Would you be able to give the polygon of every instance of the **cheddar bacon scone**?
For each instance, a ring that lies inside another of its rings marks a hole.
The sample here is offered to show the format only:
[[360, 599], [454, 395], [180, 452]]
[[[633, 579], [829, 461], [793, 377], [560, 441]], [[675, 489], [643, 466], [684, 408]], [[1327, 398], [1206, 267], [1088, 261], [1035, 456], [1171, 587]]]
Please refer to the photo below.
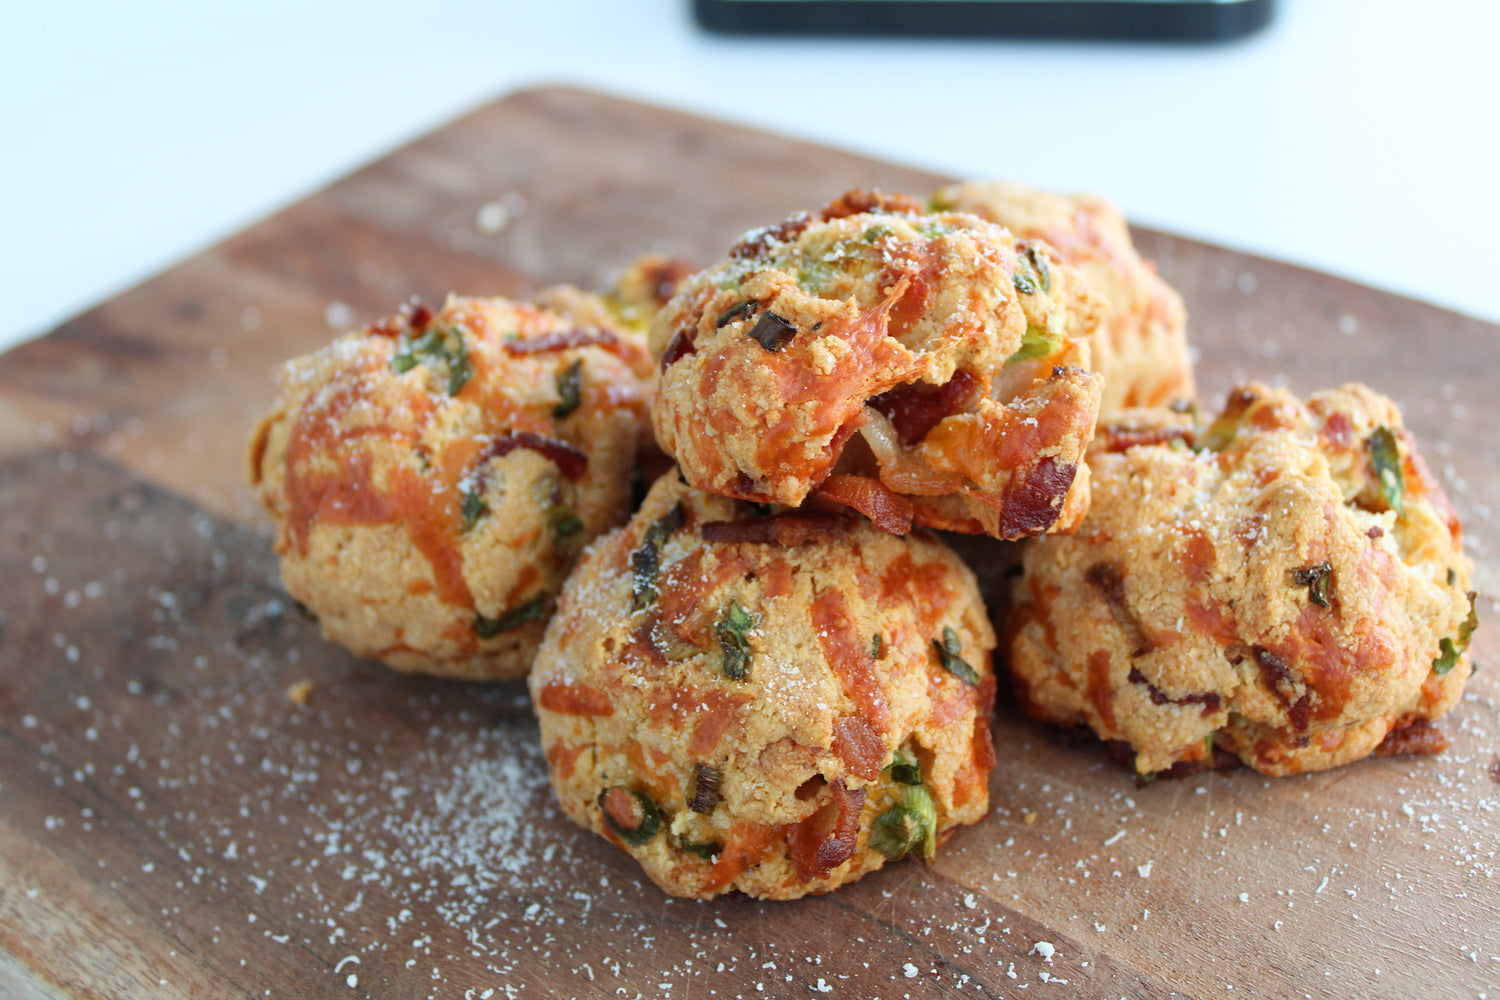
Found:
[[672, 473], [659, 479], [631, 523], [594, 543], [565, 587], [529, 681], [555, 792], [567, 815], [632, 854], [656, 883], [671, 894], [704, 898], [735, 890], [763, 898], [786, 899], [824, 892], [910, 853], [930, 859], [950, 828], [979, 820], [987, 808], [987, 777], [994, 763], [988, 720], [995, 687], [989, 660], [995, 639], [969, 570], [926, 531], [898, 537], [879, 531], [857, 516], [805, 509], [768, 514], [762, 507], [693, 490]]
[[451, 298], [438, 313], [419, 305], [284, 366], [277, 400], [252, 437], [250, 477], [276, 525], [282, 580], [288, 592], [316, 616], [326, 638], [401, 670], [473, 679], [513, 679], [526, 673], [564, 579], [585, 542], [627, 519], [631, 470], [647, 413], [647, 387], [634, 372], [644, 357], [643, 344], [607, 327], [580, 327], [538, 309], [498, 299]]
[[677, 459], [688, 482], [709, 492], [753, 501], [857, 509], [884, 530], [902, 534], [914, 524], [1011, 539], [1072, 528], [1087, 505], [1087, 470], [1082, 461], [1097, 415], [1101, 379], [1089, 371], [1086, 339], [1100, 318], [1098, 301], [1050, 249], [969, 214], [925, 214], [913, 199], [855, 191], [824, 208], [745, 235], [719, 264], [689, 279], [653, 322], [650, 347], [660, 363], [660, 391], [652, 415], [658, 442]]
[[1006, 227], [1021, 239], [1045, 241], [1104, 298], [1109, 311], [1090, 340], [1092, 368], [1104, 378], [1101, 413], [1107, 416], [1127, 407], [1163, 406], [1195, 395], [1192, 365], [1186, 334], [1186, 314], [1180, 295], [1158, 276], [1155, 267], [1136, 252], [1125, 218], [1110, 202], [1096, 196], [1055, 194], [1013, 182], [970, 182], [943, 188], [931, 200], [939, 211], [968, 212]]
[[1428, 723], [1455, 704], [1471, 671], [1466, 649], [1475, 619], [1459, 523], [1391, 402], [1358, 384], [1314, 395], [1304, 405], [1287, 392], [1253, 384], [1231, 393], [1226, 410], [1206, 429], [1194, 430], [1173, 412], [1133, 413], [1103, 428], [1092, 453], [1093, 505], [1077, 535], [1028, 543], [1008, 634], [1009, 667], [1022, 705], [1036, 718], [1066, 725], [1084, 724], [1132, 758], [1142, 775], [1240, 760], [1265, 774], [1282, 775], [1333, 767], [1376, 753], [1442, 749], [1444, 738]]

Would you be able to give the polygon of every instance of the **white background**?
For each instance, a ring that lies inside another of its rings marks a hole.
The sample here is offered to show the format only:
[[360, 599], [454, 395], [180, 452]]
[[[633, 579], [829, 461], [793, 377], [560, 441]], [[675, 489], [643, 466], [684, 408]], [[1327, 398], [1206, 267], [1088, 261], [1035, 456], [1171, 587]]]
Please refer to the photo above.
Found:
[[978, 41], [767, 40], [712, 36], [694, 26], [686, 0], [441, 0], [347, 4], [326, 0], [51, 2], [14, 3], [0, 18], [6, 49], [0, 71], [0, 348], [36, 334], [479, 104], [516, 89], [546, 83], [581, 84], [957, 175], [1017, 177], [1045, 187], [1105, 193], [1142, 223], [1326, 270], [1500, 321], [1500, 138], [1500, 4], [1476, 0], [1281, 0], [1271, 28], [1243, 42], [1206, 46]]

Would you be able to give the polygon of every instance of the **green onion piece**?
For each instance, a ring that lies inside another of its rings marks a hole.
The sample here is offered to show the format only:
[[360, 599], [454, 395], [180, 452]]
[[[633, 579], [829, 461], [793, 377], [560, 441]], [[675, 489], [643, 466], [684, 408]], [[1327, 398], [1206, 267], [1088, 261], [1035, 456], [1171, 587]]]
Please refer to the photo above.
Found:
[[1404, 477], [1396, 434], [1389, 428], [1381, 426], [1374, 431], [1368, 441], [1373, 466], [1380, 481], [1383, 493], [1389, 508], [1399, 516], [1404, 513]]
[[553, 607], [553, 596], [545, 592], [538, 594], [496, 618], [489, 618], [481, 614], [476, 614], [474, 624], [475, 633], [482, 639], [489, 639], [532, 622], [544, 620], [550, 615]]
[[737, 320], [747, 317], [760, 304], [752, 300], [746, 300], [728, 308], [721, 312], [716, 319], [715, 328], [717, 329]]
[[460, 508], [463, 524], [463, 530], [467, 532], [472, 529], [480, 518], [489, 512], [488, 504], [479, 492], [462, 492]]
[[1203, 434], [1197, 439], [1197, 449], [1201, 451], [1222, 452], [1232, 443], [1238, 431], [1240, 413], [1225, 413], [1217, 417]]
[[582, 358], [575, 360], [556, 376], [556, 386], [560, 400], [551, 413], [555, 419], [565, 418], [580, 407], [582, 400]]
[[548, 506], [545, 512], [546, 520], [555, 540], [560, 542], [582, 531], [584, 527], [583, 522], [567, 503], [557, 502]]
[[783, 349], [796, 335], [798, 327], [776, 314], [770, 311], [763, 313], [749, 332], [749, 336], [756, 340], [766, 351], [777, 352]]
[[936, 639], [932, 640], [932, 644], [937, 653], [942, 667], [965, 683], [971, 685], [978, 685], [980, 681], [977, 671], [961, 657], [961, 643], [953, 628], [944, 626], [942, 642]]
[[1029, 295], [1041, 290], [1050, 293], [1052, 282], [1050, 269], [1045, 256], [1034, 243], [1027, 241], [1018, 246], [1016, 269], [1013, 278], [1013, 283], [1018, 292]]
[[873, 225], [866, 228], [862, 234], [861, 240], [866, 243], [873, 243], [883, 237], [890, 235], [892, 231], [889, 226], [881, 225]]
[[892, 861], [896, 861], [915, 851], [929, 863], [935, 857], [937, 816], [934, 802], [925, 787], [918, 785], [904, 787], [901, 802], [884, 811], [872, 822], [869, 839], [870, 846]]
[[1440, 655], [1433, 660], [1432, 672], [1441, 677], [1456, 667], [1460, 658], [1468, 647], [1478, 623], [1475, 601], [1477, 593], [1472, 591], [1468, 593], [1469, 609], [1467, 616], [1460, 626], [1456, 638], [1444, 637], [1440, 640]]
[[680, 501], [666, 514], [648, 527], [641, 544], [632, 554], [631, 559], [634, 576], [632, 586], [632, 611], [640, 611], [655, 601], [658, 595], [656, 583], [660, 567], [660, 550], [667, 538], [684, 524], [684, 513]]
[[1048, 356], [1058, 350], [1062, 342], [1062, 336], [1059, 331], [1052, 329], [1051, 325], [1042, 326], [1029, 322], [1018, 349], [1007, 359], [1007, 363], [1029, 360]]
[[723, 673], [733, 680], [745, 680], [750, 661], [751, 651], [747, 633], [755, 624], [755, 617], [738, 604], [737, 600], [732, 600], [729, 607], [716, 626], [716, 633], [720, 641]]
[[904, 785], [922, 785], [923, 781], [919, 761], [914, 752], [903, 745], [894, 752], [892, 764], [888, 767], [892, 780]]
[[719, 842], [706, 842], [700, 843], [691, 841], [682, 837], [678, 837], [678, 845], [683, 851], [693, 854], [709, 862], [715, 862], [722, 853], [723, 847]]
[[1331, 607], [1332, 568], [1330, 562], [1326, 561], [1309, 567], [1293, 569], [1292, 576], [1294, 585], [1307, 587], [1311, 601], [1320, 607], [1327, 608]]
[[318, 616], [309, 606], [298, 600], [292, 598], [292, 604], [300, 616], [307, 621], [316, 624], [319, 620]]
[[605, 823], [622, 841], [631, 846], [640, 846], [648, 842], [659, 833], [662, 826], [662, 814], [648, 795], [617, 786], [602, 791], [598, 800]]
[[1446, 581], [1448, 586], [1455, 586], [1458, 581], [1458, 575], [1455, 569], [1449, 566], [1446, 571]]
[[877, 632], [872, 635], [870, 650], [871, 659], [881, 659], [884, 649], [884, 642], [882, 633]]
[[447, 390], [449, 395], [457, 395], [472, 376], [472, 367], [463, 326], [456, 325], [446, 329], [430, 328], [418, 338], [403, 335], [391, 360], [391, 369], [397, 374], [404, 374], [420, 364], [446, 372], [448, 380]]

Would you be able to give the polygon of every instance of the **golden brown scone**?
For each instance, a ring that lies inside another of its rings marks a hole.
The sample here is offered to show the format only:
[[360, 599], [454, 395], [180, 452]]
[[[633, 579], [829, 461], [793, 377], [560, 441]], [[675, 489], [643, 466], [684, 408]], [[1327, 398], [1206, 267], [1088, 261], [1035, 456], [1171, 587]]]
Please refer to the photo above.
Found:
[[1157, 273], [1152, 263], [1141, 258], [1132, 242], [1126, 220], [1112, 203], [1096, 196], [1055, 194], [1014, 182], [973, 182], [945, 187], [933, 197], [933, 206], [942, 211], [968, 212], [1007, 227], [1020, 238], [1045, 241], [1104, 298], [1110, 310], [1090, 342], [1092, 366], [1105, 379], [1100, 413], [1108, 416], [1126, 407], [1164, 406], [1178, 399], [1191, 399], [1195, 393], [1192, 365], [1186, 334], [1186, 313], [1180, 296]]
[[722, 263], [687, 280], [652, 324], [650, 349], [661, 360], [660, 391], [652, 416], [658, 440], [694, 486], [720, 495], [793, 506], [806, 502], [858, 510], [884, 530], [900, 534], [914, 524], [1013, 539], [1073, 527], [1087, 505], [1087, 471], [1082, 458], [1095, 424], [1101, 382], [1088, 368], [1086, 338], [1099, 318], [1098, 302], [1050, 250], [968, 214], [926, 214], [913, 199], [855, 191], [815, 213], [804, 213], [741, 238]]
[[1066, 725], [1084, 724], [1133, 755], [1138, 773], [1184, 772], [1229, 753], [1267, 775], [1283, 775], [1338, 766], [1380, 751], [1442, 748], [1446, 741], [1428, 723], [1455, 703], [1471, 670], [1465, 650], [1473, 626], [1470, 563], [1462, 552], [1459, 523], [1389, 400], [1358, 384], [1316, 394], [1304, 406], [1287, 392], [1253, 384], [1232, 393], [1223, 415], [1199, 433], [1173, 412], [1130, 413], [1117, 425], [1104, 425], [1092, 452], [1093, 506], [1076, 536], [1029, 542], [1008, 631], [1009, 664], [1021, 704], [1036, 718]]
[[605, 327], [578, 327], [538, 309], [497, 299], [451, 298], [438, 314], [421, 304], [283, 367], [278, 398], [253, 435], [250, 478], [276, 525], [283, 583], [290, 594], [316, 615], [325, 636], [360, 655], [378, 658], [398, 670], [484, 680], [518, 678], [527, 671], [562, 583], [584, 543], [627, 518], [630, 474], [647, 408], [646, 387], [631, 370], [643, 348]]
[[631, 853], [658, 885], [671, 894], [704, 898], [735, 890], [763, 898], [787, 899], [831, 890], [910, 852], [928, 858], [951, 827], [978, 820], [987, 810], [987, 777], [995, 761], [987, 722], [995, 686], [989, 662], [995, 639], [968, 569], [925, 531], [895, 538], [856, 517], [807, 509], [768, 514], [760, 507], [692, 490], [673, 473], [658, 480], [632, 522], [593, 544], [566, 585], [529, 681], [556, 794], [567, 815]]

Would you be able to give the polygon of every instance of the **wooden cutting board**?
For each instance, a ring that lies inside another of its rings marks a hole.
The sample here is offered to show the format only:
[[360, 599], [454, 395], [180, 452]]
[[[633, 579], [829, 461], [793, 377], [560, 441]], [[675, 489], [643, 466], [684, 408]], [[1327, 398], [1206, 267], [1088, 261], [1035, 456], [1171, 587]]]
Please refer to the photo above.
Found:
[[[956, 836], [933, 867], [902, 862], [827, 896], [789, 903], [673, 901], [644, 880], [627, 856], [564, 820], [551, 801], [525, 690], [404, 678], [327, 646], [279, 593], [268, 534], [242, 478], [242, 450], [252, 423], [271, 399], [275, 364], [418, 295], [524, 293], [558, 280], [598, 287], [647, 248], [713, 261], [738, 233], [858, 185], [926, 193], [938, 177], [593, 93], [543, 88], [493, 103], [3, 357], [0, 372], [0, 994], [9, 997], [850, 997], [1500, 997], [1500, 685], [1493, 623], [1477, 636], [1478, 676], [1445, 724], [1454, 746], [1438, 759], [1387, 759], [1281, 781], [1245, 771], [1137, 786], [1094, 745], [1077, 744], [1000, 712], [992, 816]], [[1396, 398], [1461, 510], [1480, 569], [1480, 616], [1495, 621], [1500, 328], [1302, 269], [1142, 229], [1136, 238], [1188, 301], [1205, 397], [1216, 404], [1235, 379], [1285, 380], [1300, 393], [1359, 378]], [[313, 685], [305, 706], [286, 693], [304, 679]], [[1391, 253], [1440, 252], [1406, 244], [1394, 232]], [[1021, 159], [993, 170], [1025, 178]]]

